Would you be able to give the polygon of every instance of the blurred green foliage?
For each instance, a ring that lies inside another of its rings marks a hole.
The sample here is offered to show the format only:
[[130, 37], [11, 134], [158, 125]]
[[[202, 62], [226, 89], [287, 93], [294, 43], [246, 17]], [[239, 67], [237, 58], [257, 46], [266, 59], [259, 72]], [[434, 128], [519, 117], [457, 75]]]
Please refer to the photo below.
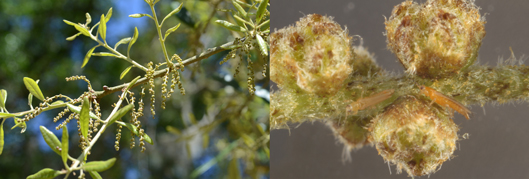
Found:
[[[259, 89], [256, 95], [248, 95], [246, 61], [238, 58], [232, 59], [222, 65], [218, 64], [229, 51], [221, 52], [190, 66], [182, 74], [186, 96], [175, 93], [167, 101], [165, 111], [159, 107], [161, 79], [156, 80], [156, 116], [152, 117], [145, 108], [145, 116], [140, 119], [145, 130], [154, 140], [154, 145], [147, 144], [147, 150], [142, 154], [138, 148], [129, 149], [130, 135], [127, 129], [123, 129], [119, 152], [114, 150], [114, 143], [117, 126], [111, 126], [93, 148], [88, 160], [106, 160], [114, 157], [118, 159], [112, 168], [102, 173], [103, 178], [188, 178], [194, 170], [199, 178], [233, 177], [236, 162], [243, 178], [267, 178], [269, 167], [269, 101], [268, 92], [269, 78], [260, 73], [269, 60], [258, 60], [263, 58], [256, 49], [252, 53], [253, 68], [256, 72], [254, 79]], [[65, 19], [85, 23], [85, 12], [91, 13], [93, 21], [98, 21], [100, 14], [105, 14], [110, 7], [114, 7], [114, 13], [107, 25], [107, 41], [112, 45], [122, 38], [132, 36], [134, 26], [138, 26], [140, 34], [129, 55], [143, 66], [150, 61], [158, 63], [164, 59], [153, 22], [147, 17], [138, 19], [126, 17], [134, 13], [150, 13], [149, 6], [142, 0], [91, 1], [87, 0], [27, 1], [3, 0], [0, 4], [0, 46], [0, 88], [8, 92], [6, 107], [11, 113], [28, 110], [27, 99], [28, 92], [23, 83], [23, 76], [40, 80], [39, 85], [45, 96], [61, 94], [76, 98], [86, 90], [86, 83], [81, 81], [67, 82], [64, 78], [75, 75], [84, 75], [91, 80], [94, 90], [102, 90], [103, 85], [114, 86], [128, 82], [138, 75], [144, 75], [144, 71], [134, 68], [120, 81], [119, 74], [131, 64], [123, 60], [109, 57], [93, 57], [85, 67], [81, 68], [85, 53], [97, 43], [81, 35], [73, 41], [64, 40], [78, 31], [61, 21]], [[183, 10], [165, 22], [167, 28], [179, 23], [183, 24], [165, 43], [169, 54], [179, 54], [184, 60], [205, 50], [231, 41], [239, 35], [211, 22], [218, 19], [228, 19], [229, 12], [221, 12], [216, 9], [234, 9], [230, 1], [185, 1]], [[54, 129], [65, 119], [53, 124], [53, 118], [63, 109], [55, 109], [44, 113], [26, 123], [29, 130], [21, 134], [19, 129], [9, 129], [15, 125], [11, 117], [4, 123], [5, 145], [0, 161], [0, 178], [23, 178], [44, 168], [63, 169], [61, 157], [45, 146], [37, 126], [44, 125], [60, 138], [61, 132]], [[82, 152], [78, 146], [77, 128], [75, 122], [70, 122], [70, 155], [75, 157]], [[178, 6], [180, 2], [162, 0], [156, 5], [158, 16], [163, 17]], [[109, 116], [112, 103], [117, 102], [118, 92], [101, 99], [102, 117]], [[239, 75], [233, 76], [240, 60], [241, 64]], [[117, 49], [123, 53], [127, 48], [123, 46]], [[133, 90], [138, 98], [140, 92], [138, 88]], [[146, 106], [150, 105], [146, 96]], [[201, 166], [204, 171], [197, 172]], [[209, 162], [210, 166], [203, 166]]]

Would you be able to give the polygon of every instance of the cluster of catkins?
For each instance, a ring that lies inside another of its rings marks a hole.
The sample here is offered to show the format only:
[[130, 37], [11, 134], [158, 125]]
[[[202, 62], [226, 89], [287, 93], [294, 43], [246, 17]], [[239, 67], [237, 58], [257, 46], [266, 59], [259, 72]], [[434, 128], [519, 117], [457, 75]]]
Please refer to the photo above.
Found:
[[[388, 47], [397, 57], [410, 77], [434, 80], [446, 79], [466, 70], [476, 60], [481, 41], [485, 35], [484, 26], [485, 22], [479, 13], [479, 8], [470, 0], [429, 0], [421, 5], [409, 0], [394, 7], [391, 17], [385, 21]], [[430, 98], [416, 91], [393, 93], [400, 95], [379, 114], [369, 118], [353, 116], [344, 120], [331, 120], [327, 123], [339, 140], [346, 145], [347, 151], [369, 144], [375, 145], [381, 156], [388, 162], [397, 166], [399, 172], [404, 170], [411, 176], [427, 175], [436, 171], [443, 162], [451, 158], [456, 147], [458, 127], [452, 120], [453, 110], [435, 103]], [[347, 81], [375, 74], [383, 74], [369, 53], [361, 46], [351, 47], [351, 38], [347, 30], [342, 28], [329, 17], [316, 14], [311, 14], [301, 19], [295, 25], [278, 30], [271, 35], [271, 80], [275, 82], [280, 89], [294, 89], [302, 93], [310, 93], [322, 97], [331, 97], [344, 88]]]

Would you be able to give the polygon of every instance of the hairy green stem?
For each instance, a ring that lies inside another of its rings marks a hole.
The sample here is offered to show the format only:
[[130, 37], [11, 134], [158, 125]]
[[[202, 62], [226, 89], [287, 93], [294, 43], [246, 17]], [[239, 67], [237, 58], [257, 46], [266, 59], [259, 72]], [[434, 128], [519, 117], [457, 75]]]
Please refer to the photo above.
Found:
[[[449, 78], [437, 80], [423, 79], [418, 77], [406, 76], [393, 76], [384, 72], [367, 77], [363, 76], [352, 76], [346, 81], [347, 85], [335, 94], [331, 96], [320, 96], [306, 92], [300, 89], [283, 89], [271, 94], [271, 129], [288, 128], [288, 123], [301, 123], [306, 121], [327, 120], [338, 120], [353, 116], [357, 116], [361, 118], [372, 118], [381, 112], [383, 108], [391, 104], [397, 97], [405, 95], [413, 95], [429, 99], [429, 98], [421, 94], [417, 85], [423, 85], [428, 86], [447, 96], [451, 97], [465, 105], [480, 104], [482, 107], [485, 103], [494, 102], [503, 103], [518, 100], [529, 101], [529, 67], [524, 65], [516, 66], [513, 59], [509, 64], [501, 64], [495, 68], [491, 67], [476, 65], [470, 68], [468, 72], [461, 73]], [[394, 89], [395, 91], [391, 98], [373, 107], [360, 111], [356, 114], [347, 114], [346, 109], [347, 105], [361, 98], [369, 96], [384, 90]]]

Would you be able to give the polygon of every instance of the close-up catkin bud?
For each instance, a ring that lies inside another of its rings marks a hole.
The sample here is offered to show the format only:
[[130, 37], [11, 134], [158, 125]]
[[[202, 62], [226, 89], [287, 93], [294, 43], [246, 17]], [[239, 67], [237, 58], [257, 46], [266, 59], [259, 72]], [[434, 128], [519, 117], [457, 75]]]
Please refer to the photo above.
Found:
[[386, 161], [396, 165], [399, 173], [404, 169], [410, 176], [421, 176], [430, 174], [437, 171], [441, 164], [445, 161], [451, 158], [456, 147], [458, 127], [452, 120], [453, 113], [437, 107], [415, 96], [404, 96], [399, 98], [391, 105], [387, 107], [383, 113], [377, 116], [369, 129], [371, 132], [371, 138], [379, 153]]
[[300, 19], [295, 26], [291, 26], [278, 30], [271, 35], [271, 55], [270, 70], [271, 80], [278, 84], [279, 88], [300, 88], [306, 91], [320, 95], [326, 95], [333, 94], [344, 87], [344, 80], [351, 74], [352, 70], [351, 38], [348, 34], [347, 29], [342, 29], [340, 25], [333, 21], [332, 17], [315, 14], [310, 14]]
[[486, 34], [484, 29], [485, 19], [480, 16], [478, 7], [470, 0], [429, 0], [423, 4], [418, 4], [412, 1], [405, 1], [399, 5], [395, 6], [389, 19], [385, 21], [388, 47], [397, 57], [409, 74], [415, 74], [425, 78], [433, 78], [435, 79], [444, 78], [457, 73], [468, 68], [476, 60], [482, 40]]

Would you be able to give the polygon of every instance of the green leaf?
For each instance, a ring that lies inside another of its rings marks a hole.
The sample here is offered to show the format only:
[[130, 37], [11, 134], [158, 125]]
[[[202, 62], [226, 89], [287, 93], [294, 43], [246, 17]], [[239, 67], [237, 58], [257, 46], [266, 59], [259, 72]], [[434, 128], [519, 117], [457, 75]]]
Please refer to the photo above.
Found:
[[228, 170], [228, 178], [233, 179], [241, 179], [241, 177], [238, 163], [237, 158], [233, 158], [230, 162]]
[[179, 28], [180, 24], [179, 22], [179, 24], [169, 29], [165, 32], [165, 36], [164, 39], [166, 39], [168, 35], [175, 31]]
[[108, 22], [110, 19], [112, 15], [113, 10], [112, 7], [108, 10], [108, 11], [105, 17], [105, 22]]
[[42, 134], [45, 141], [53, 151], [60, 155], [61, 155], [61, 151], [59, 151], [59, 149], [62, 145], [58, 138], [50, 131], [45, 127], [44, 126], [40, 126], [40, 130]]
[[257, 26], [257, 28], [265, 29], [269, 29], [270, 25], [270, 20], [269, 19], [265, 21], [264, 22]]
[[0, 118], [7, 118], [5, 119], [12, 117], [16, 116], [17, 115], [6, 113], [0, 113]]
[[61, 128], [63, 128], [61, 148], [61, 155], [64, 165], [67, 166], [68, 155], [69, 145], [69, 141], [68, 130], [66, 125], [65, 125]]
[[129, 17], [136, 18], [140, 18], [146, 16], [152, 18], [149, 14], [137, 13], [138, 14], [133, 14], [129, 15]]
[[134, 34], [128, 46], [128, 50], [129, 52], [132, 46], [136, 41], [138, 37], [138, 31], [136, 26], [135, 29]]
[[27, 177], [27, 179], [51, 179], [59, 175], [60, 175], [60, 171], [57, 171], [53, 169], [49, 168], [45, 168], [34, 174]]
[[[80, 106], [75, 106], [69, 103], [66, 104], [67, 106], [70, 110], [71, 111], [75, 113], [80, 114], [81, 108]], [[95, 119], [95, 120], [100, 119], [92, 112], [89, 113], [90, 118]]]
[[117, 49], [118, 46], [122, 44], [128, 44], [132, 38], [130, 37], [126, 37], [128, 38], [124, 38], [117, 42], [115, 45], [114, 49]]
[[78, 33], [67, 38], [65, 39], [69, 41], [70, 41], [74, 40], [77, 36], [81, 35], [81, 32]]
[[90, 34], [88, 30], [84, 27], [80, 26], [82, 25], [76, 24], [67, 20], [62, 20], [67, 24], [73, 26], [80, 32], [84, 35], [86, 36], [90, 36]]
[[137, 76], [136, 78], [131, 81], [127, 87], [126, 91], [127, 89], [127, 91], [131, 89], [133, 85], [135, 85], [137, 81], [138, 80], [139, 80], [141, 76]]
[[84, 67], [88, 62], [93, 52], [99, 45], [95, 46], [88, 51], [85, 57], [81, 68], [85, 68]]
[[57, 105], [64, 104], [64, 101], [60, 100], [58, 100], [56, 101], [49, 105]]
[[7, 91], [3, 89], [0, 89], [0, 109], [5, 109], [5, 104], [7, 97]]
[[208, 134], [204, 134], [203, 137], [203, 148], [206, 149], [208, 147], [210, 139], [209, 140], [209, 135]]
[[264, 56], [268, 56], [268, 51], [266, 43], [262, 37], [258, 34], [256, 36], [257, 41], [261, 51]]
[[[123, 122], [122, 124], [121, 122], [121, 125], [125, 124], [123, 125], [126, 127], [132, 132], [136, 135], [139, 136], [139, 133], [136, 126], [132, 125], [133, 124]], [[143, 136], [144, 138], [144, 140], [151, 144], [152, 146], [153, 142], [152, 140], [145, 132]]]
[[81, 110], [79, 114], [79, 120], [80, 124], [81, 132], [84, 138], [87, 139], [88, 134], [89, 122], [90, 103], [88, 97], [84, 97]]
[[91, 17], [89, 13], [87, 13], [85, 14], [86, 18], [86, 24], [89, 24], [91, 21]]
[[120, 76], [120, 80], [128, 73], [133, 66], [132, 64], [131, 66], [127, 67], [121, 74]]
[[104, 52], [98, 52], [96, 53], [92, 53], [92, 56], [107, 56], [116, 57], [117, 59], [118, 56], [112, 53]]
[[99, 34], [100, 34], [102, 39], [105, 40], [106, 36], [106, 19], [103, 13], [101, 16], [100, 23], [98, 29]]
[[236, 15], [233, 15], [235, 19], [235, 20], [239, 22], [240, 23], [238, 23], [240, 27], [241, 25], [241, 24], [245, 23], [246, 24], [252, 26], [250, 27], [254, 27], [255, 26], [251, 23], [247, 21]]
[[164, 19], [163, 19], [161, 24], [163, 24], [164, 21], [168, 18], [179, 12], [182, 8], [183, 7], [183, 3], [180, 3], [179, 7], [178, 7], [165, 16]]
[[108, 125], [110, 125], [116, 121], [117, 120], [121, 118], [134, 107], [134, 104], [130, 104], [118, 110], [111, 118], [108, 123]]
[[89, 171], [90, 176], [94, 179], [102, 179], [102, 178], [98, 172], [94, 171]]
[[111, 158], [111, 159], [104, 161], [97, 161], [89, 162], [85, 164], [84, 164], [82, 168], [87, 171], [92, 171], [101, 172], [106, 170], [112, 167], [114, 164], [116, 160], [116, 158]]
[[29, 91], [29, 92], [42, 101], [44, 101], [44, 96], [41, 91], [37, 83], [32, 79], [28, 77], [24, 77], [24, 79], [23, 80], [26, 87]]
[[3, 150], [4, 144], [4, 137], [3, 124], [4, 122], [6, 120], [4, 119], [5, 120], [0, 123], [0, 155], [1, 155]]
[[246, 29], [242, 27], [231, 23], [223, 20], [216, 20], [215, 22], [220, 25], [230, 30], [235, 31], [241, 32], [245, 32], [247, 31]]
[[258, 23], [259, 22], [261, 21], [264, 14], [266, 14], [263, 12], [265, 12], [268, 5], [269, 0], [263, 0], [260, 4], [256, 13], [256, 18]]
[[247, 16], [248, 18], [247, 13], [243, 8], [237, 1], [233, 0], [232, 1], [232, 3], [236, 9], [242, 16], [246, 18]]
[[26, 123], [24, 122], [26, 121], [23, 121], [19, 123], [19, 122], [17, 121], [21, 119], [14, 117], [14, 119], [15, 125], [10, 129], [12, 130], [17, 127], [21, 127], [22, 129], [21, 128], [21, 133], [24, 133], [26, 131], [27, 127]]

